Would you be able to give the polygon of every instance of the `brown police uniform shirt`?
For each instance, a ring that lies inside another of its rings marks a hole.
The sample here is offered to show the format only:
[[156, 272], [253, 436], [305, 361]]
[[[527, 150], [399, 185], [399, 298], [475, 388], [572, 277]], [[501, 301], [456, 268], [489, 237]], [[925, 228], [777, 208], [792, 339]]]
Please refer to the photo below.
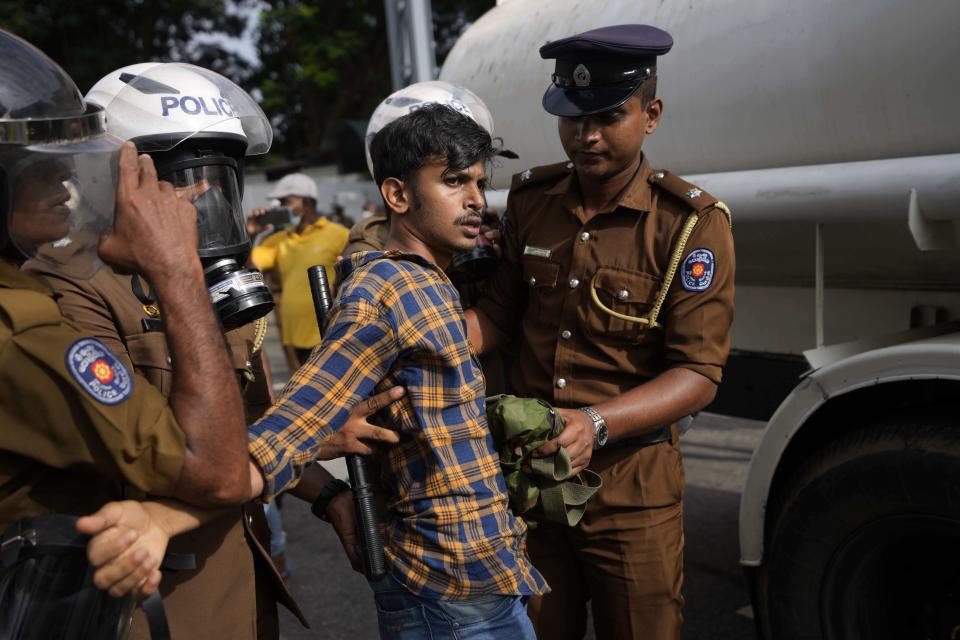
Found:
[[388, 239], [389, 231], [389, 222], [386, 216], [371, 216], [356, 223], [350, 230], [347, 243], [340, 255], [345, 258], [359, 251], [382, 251]]
[[[511, 384], [517, 394], [542, 398], [562, 407], [578, 407], [598, 403], [623, 393], [676, 366], [693, 370], [719, 384], [729, 349], [734, 287], [734, 250], [728, 216], [717, 199], [666, 171], [652, 170], [646, 157], [636, 175], [611, 208], [585, 220], [575, 175], [569, 162], [535, 168], [515, 175], [508, 200], [501, 265], [478, 305], [501, 331], [513, 336], [520, 325], [520, 352], [513, 368]], [[687, 242], [658, 318], [663, 329], [650, 328], [604, 312], [592, 296], [613, 313], [634, 317], [648, 315], [663, 284], [676, 243], [690, 215], [695, 212], [700, 217]], [[675, 488], [665, 491], [646, 485], [633, 504], [651, 505], [679, 501]]]
[[[0, 262], [0, 461], [0, 531], [20, 518], [55, 512], [79, 515], [91, 513], [108, 501], [122, 498], [127, 488], [159, 495], [171, 495], [183, 466], [186, 439], [163, 395], [111, 354], [107, 354], [84, 331], [63, 316], [47, 285], [4, 262]], [[91, 362], [83, 353], [95, 354]]]
[[[170, 552], [195, 555], [198, 569], [166, 572], [161, 587], [173, 637], [227, 637], [234, 638], [277, 637], [275, 603], [281, 601], [297, 615], [301, 615], [269, 558], [269, 534], [260, 504], [250, 503], [242, 509], [226, 513], [198, 529], [174, 538], [170, 545]], [[57, 294], [57, 301], [64, 314], [107, 346], [165, 396], [171, 392], [173, 364], [163, 331], [161, 310], [149, 297], [148, 286], [132, 277], [117, 274], [105, 266], [88, 280], [74, 280], [45, 269], [41, 263], [29, 261], [24, 268], [43, 277]], [[226, 333], [226, 342], [243, 391], [247, 422], [251, 423], [260, 417], [270, 405], [270, 392], [263, 370], [256, 326], [252, 323]], [[131, 632], [131, 638], [149, 638], [143, 615], [138, 611]], [[255, 535], [258, 528], [267, 535], [259, 541]], [[134, 294], [135, 285], [143, 300]]]

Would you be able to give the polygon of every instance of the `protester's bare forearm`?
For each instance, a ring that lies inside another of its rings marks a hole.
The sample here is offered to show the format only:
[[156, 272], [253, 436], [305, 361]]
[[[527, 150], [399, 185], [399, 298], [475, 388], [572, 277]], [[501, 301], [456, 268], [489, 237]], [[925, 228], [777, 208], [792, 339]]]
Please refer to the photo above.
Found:
[[248, 499], [250, 491], [246, 428], [239, 386], [228, 356], [221, 327], [216, 319], [204, 283], [199, 258], [149, 278], [161, 306], [165, 332], [172, 359], [172, 384], [169, 402], [180, 425], [187, 437], [187, 454], [175, 496], [189, 502], [206, 506], [241, 503]]
[[593, 406], [603, 417], [607, 425], [611, 440], [638, 436], [653, 432], [683, 417], [700, 410], [712, 401], [716, 392], [716, 384], [695, 371], [682, 368], [673, 368], [662, 373], [653, 379], [610, 400]]

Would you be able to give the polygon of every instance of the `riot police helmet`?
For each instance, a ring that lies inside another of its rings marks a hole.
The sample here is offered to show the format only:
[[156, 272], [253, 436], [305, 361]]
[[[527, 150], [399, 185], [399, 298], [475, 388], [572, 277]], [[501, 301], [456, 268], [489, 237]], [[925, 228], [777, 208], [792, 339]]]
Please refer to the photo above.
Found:
[[414, 83], [391, 94], [377, 106], [369, 120], [365, 136], [365, 152], [370, 175], [374, 176], [370, 147], [375, 134], [392, 122], [420, 108], [426, 104], [443, 104], [471, 118], [492, 136], [494, 135], [494, 124], [492, 114], [480, 98], [471, 90], [440, 80]]
[[86, 95], [86, 101], [105, 109], [108, 130], [122, 139], [134, 141], [138, 151], [152, 156], [159, 179], [171, 182], [179, 195], [190, 200], [197, 209], [199, 238], [198, 251], [204, 266], [211, 297], [225, 327], [232, 328], [263, 316], [273, 307], [273, 301], [260, 273], [244, 267], [251, 245], [246, 229], [242, 206], [245, 156], [265, 154], [270, 148], [273, 136], [271, 125], [254, 98], [229, 79], [211, 70], [184, 63], [141, 63], [123, 67], [104, 76]]

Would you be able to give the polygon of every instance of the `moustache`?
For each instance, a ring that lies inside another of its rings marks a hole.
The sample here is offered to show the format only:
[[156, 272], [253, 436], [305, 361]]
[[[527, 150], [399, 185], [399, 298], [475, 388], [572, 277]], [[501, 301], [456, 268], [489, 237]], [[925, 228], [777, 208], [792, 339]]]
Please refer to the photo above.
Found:
[[457, 226], [467, 224], [471, 224], [480, 225], [483, 219], [481, 213], [469, 213], [457, 217], [454, 221], [454, 226]]

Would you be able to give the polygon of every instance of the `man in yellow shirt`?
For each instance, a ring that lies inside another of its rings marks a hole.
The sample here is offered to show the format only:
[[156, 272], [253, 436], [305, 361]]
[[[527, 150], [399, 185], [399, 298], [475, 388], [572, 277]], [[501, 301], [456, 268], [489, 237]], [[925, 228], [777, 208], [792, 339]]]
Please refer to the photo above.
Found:
[[[317, 187], [313, 179], [303, 173], [294, 173], [281, 179], [268, 197], [281, 200], [281, 206], [291, 209], [294, 224], [269, 236], [251, 252], [251, 262], [261, 271], [272, 271], [274, 276], [279, 278], [282, 290], [282, 301], [279, 305], [282, 342], [285, 348], [293, 348], [298, 365], [303, 363], [320, 340], [307, 277], [307, 268], [319, 264], [323, 265], [332, 284], [336, 275], [332, 267], [347, 242], [350, 230], [317, 214]], [[265, 209], [253, 210], [251, 218], [254, 224]]]

